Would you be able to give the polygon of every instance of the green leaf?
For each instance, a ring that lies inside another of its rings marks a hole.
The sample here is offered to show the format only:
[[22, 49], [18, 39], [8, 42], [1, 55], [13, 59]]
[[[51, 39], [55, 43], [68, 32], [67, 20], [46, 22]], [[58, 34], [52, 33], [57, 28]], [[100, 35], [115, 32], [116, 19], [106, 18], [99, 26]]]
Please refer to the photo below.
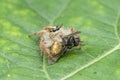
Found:
[[[0, 33], [1, 31], [0, 38], [0, 80], [65, 80], [63, 79], [72, 80], [120, 80], [120, 0], [0, 0]], [[60, 25], [64, 23], [64, 26], [69, 27], [73, 26], [77, 30], [82, 32], [80, 36], [85, 45], [82, 48], [82, 50], [78, 50], [77, 48], [71, 49], [73, 50], [68, 51], [69, 54], [61, 58], [56, 64], [50, 65], [47, 63], [47, 59], [45, 55], [42, 61], [39, 54], [40, 53], [39, 48], [39, 37], [28, 38], [28, 35], [41, 30], [44, 26], [53, 25]]]

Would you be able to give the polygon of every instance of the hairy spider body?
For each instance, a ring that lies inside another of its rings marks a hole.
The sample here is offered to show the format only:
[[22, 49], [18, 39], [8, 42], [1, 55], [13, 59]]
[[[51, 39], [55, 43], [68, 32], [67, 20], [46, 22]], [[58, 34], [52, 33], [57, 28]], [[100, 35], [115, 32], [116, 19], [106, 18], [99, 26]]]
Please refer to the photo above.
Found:
[[80, 46], [81, 49], [81, 42], [80, 38], [78, 34], [79, 32], [72, 28], [68, 28], [67, 30], [67, 28], [63, 28], [63, 26], [55, 26], [57, 27], [47, 26], [49, 27], [44, 27], [43, 30], [40, 31], [33, 34], [31, 35], [37, 35], [41, 37], [40, 39], [40, 43], [41, 55], [42, 56], [44, 52], [47, 56], [49, 61], [54, 63], [54, 62], [58, 61], [61, 57], [62, 56], [66, 53], [67, 49], [70, 49], [75, 46]]

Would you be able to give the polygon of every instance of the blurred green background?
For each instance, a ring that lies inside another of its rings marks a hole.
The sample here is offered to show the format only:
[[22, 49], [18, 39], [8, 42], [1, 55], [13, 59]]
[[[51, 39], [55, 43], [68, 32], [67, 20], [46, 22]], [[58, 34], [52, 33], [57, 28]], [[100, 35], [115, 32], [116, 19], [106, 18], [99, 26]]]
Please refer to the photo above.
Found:
[[[0, 56], [0, 80], [65, 80], [63, 79], [72, 80], [120, 80], [120, 0], [0, 0]], [[50, 25], [60, 25], [62, 24], [67, 27], [73, 27], [79, 31], [81, 31], [80, 35], [82, 40], [85, 44], [81, 51], [75, 48], [67, 52], [71, 53], [63, 57], [56, 63], [52, 65], [48, 65], [45, 55], [42, 62], [39, 55], [40, 51], [39, 50], [39, 37], [32, 38], [28, 38], [28, 35], [38, 31], [42, 29], [42, 27]]]

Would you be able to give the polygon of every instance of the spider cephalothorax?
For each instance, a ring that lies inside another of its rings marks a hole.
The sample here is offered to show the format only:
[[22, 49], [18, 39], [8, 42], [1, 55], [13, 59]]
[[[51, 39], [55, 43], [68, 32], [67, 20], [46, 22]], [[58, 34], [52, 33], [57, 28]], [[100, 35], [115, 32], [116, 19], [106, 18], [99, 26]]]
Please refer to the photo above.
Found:
[[81, 49], [81, 41], [79, 35], [78, 36], [79, 31], [77, 31], [73, 28], [64, 28], [64, 26], [54, 26], [56, 27], [50, 26], [46, 26], [48, 27], [44, 27], [43, 30], [40, 31], [36, 33], [32, 34], [33, 35], [38, 35], [42, 38], [40, 38], [40, 44], [41, 54], [42, 56], [44, 52], [47, 56], [49, 61], [54, 63], [55, 62], [59, 60], [57, 59], [59, 59], [66, 53], [67, 49], [71, 49], [71, 48], [76, 46], [80, 46]]

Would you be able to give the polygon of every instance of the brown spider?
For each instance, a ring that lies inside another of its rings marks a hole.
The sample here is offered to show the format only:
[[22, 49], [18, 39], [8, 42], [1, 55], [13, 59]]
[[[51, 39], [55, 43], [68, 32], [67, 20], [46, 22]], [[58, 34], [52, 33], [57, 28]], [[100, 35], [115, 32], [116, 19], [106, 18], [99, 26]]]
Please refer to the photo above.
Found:
[[43, 30], [40, 31], [32, 34], [32, 35], [36, 35], [40, 36], [40, 43], [41, 55], [42, 57], [44, 52], [46, 54], [48, 58], [48, 62], [51, 63], [53, 63], [59, 60], [61, 56], [62, 56], [66, 53], [67, 49], [70, 49], [75, 46], [79, 46], [81, 48], [82, 41], [81, 41], [79, 36], [78, 33], [80, 33], [73, 28], [68, 28], [68, 29], [66, 28], [65, 30], [64, 26], [54, 26], [56, 27], [50, 26], [46, 26], [48, 27], [44, 27]]

